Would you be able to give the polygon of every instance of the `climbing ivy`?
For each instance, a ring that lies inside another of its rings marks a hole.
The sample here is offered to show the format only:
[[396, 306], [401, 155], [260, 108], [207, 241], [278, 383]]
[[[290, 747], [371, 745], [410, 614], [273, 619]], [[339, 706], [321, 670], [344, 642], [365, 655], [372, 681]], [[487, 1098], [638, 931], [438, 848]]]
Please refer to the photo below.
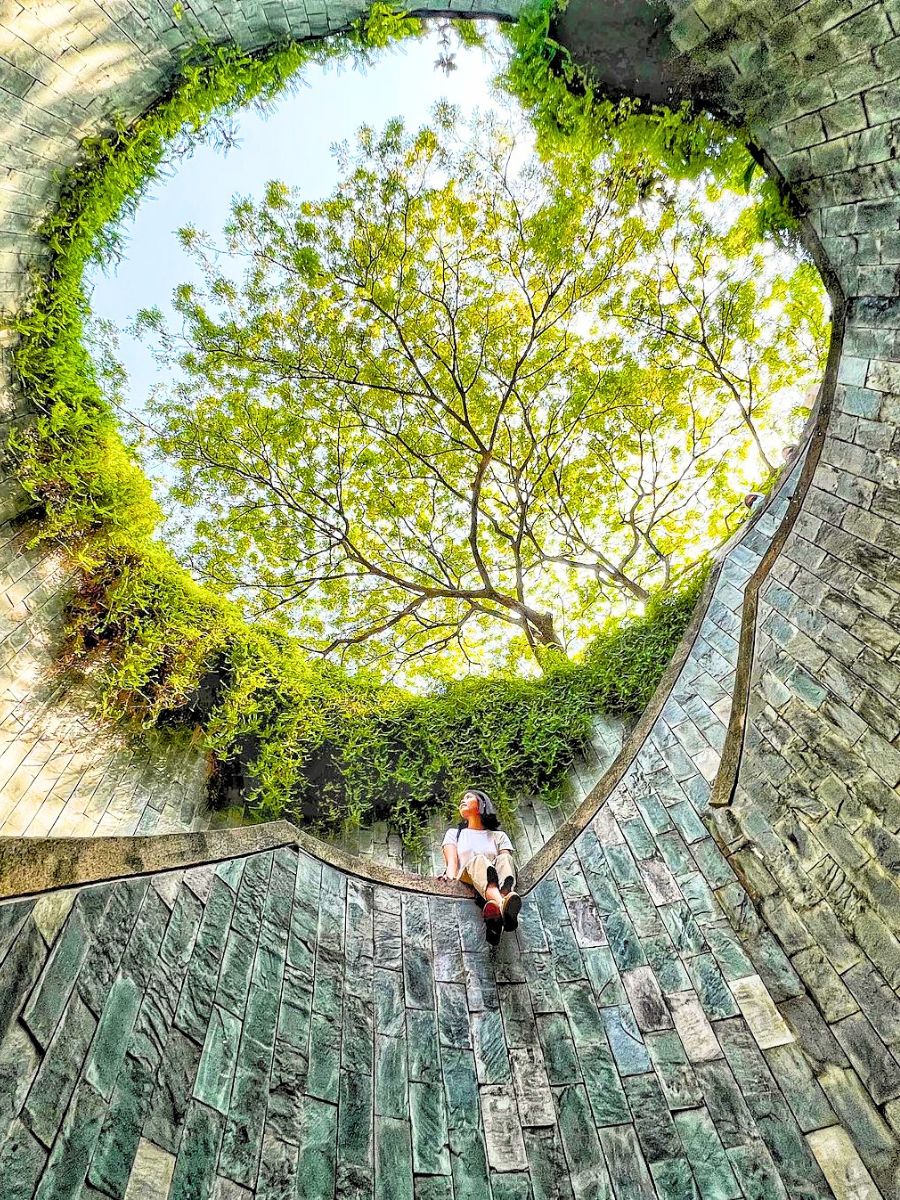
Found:
[[516, 23], [504, 27], [513, 52], [500, 80], [505, 89], [515, 96], [528, 114], [536, 130], [538, 149], [544, 153], [599, 153], [611, 139], [633, 152], [636, 166], [661, 168], [670, 178], [695, 180], [704, 175], [719, 189], [752, 194], [756, 202], [741, 218], [756, 237], [768, 237], [795, 251], [799, 251], [799, 222], [775, 181], [761, 170], [747, 147], [748, 131], [729, 127], [705, 111], [694, 111], [688, 101], [675, 108], [649, 105], [636, 98], [609, 99], [596, 92], [587, 73], [574, 61], [567, 49], [550, 36], [554, 18], [565, 6], [565, 0], [536, 0], [526, 5]]
[[70, 605], [66, 662], [89, 673], [102, 713], [142, 727], [197, 725], [219, 771], [219, 794], [226, 803], [232, 783], [251, 817], [268, 820], [282, 815], [328, 829], [375, 819], [388, 819], [414, 847], [428, 814], [446, 806], [468, 782], [489, 789], [507, 815], [523, 793], [554, 803], [562, 797], [566, 774], [576, 754], [586, 749], [597, 713], [633, 718], [645, 708], [688, 623], [708, 570], [702, 564], [677, 591], [651, 599], [643, 616], [610, 621], [579, 659], [551, 658], [540, 678], [525, 679], [509, 675], [455, 681], [420, 697], [305, 656], [288, 634], [243, 619], [235, 605], [200, 586], [155, 542], [131, 548], [109, 548], [101, 561], [81, 573], [81, 584]]
[[[282, 45], [260, 56], [228, 47], [198, 46], [187, 56], [171, 95], [132, 124], [85, 143], [81, 160], [64, 181], [59, 203], [42, 227], [48, 258], [32, 281], [30, 298], [12, 322], [17, 341], [12, 360], [17, 384], [39, 414], [32, 426], [12, 439], [20, 480], [32, 499], [38, 539], [63, 545], [79, 569], [79, 582], [68, 607], [64, 663], [90, 680], [101, 715], [139, 728], [194, 728], [213, 766], [213, 790], [223, 804], [236, 800], [251, 820], [284, 815], [325, 830], [376, 818], [388, 819], [414, 848], [429, 813], [446, 805], [467, 782], [489, 788], [507, 814], [522, 793], [557, 801], [573, 757], [586, 746], [597, 712], [633, 717], [644, 708], [685, 629], [706, 571], [701, 566], [678, 592], [652, 600], [644, 616], [610, 622], [579, 660], [550, 661], [541, 679], [501, 676], [456, 681], [423, 697], [306, 658], [284, 632], [244, 621], [236, 606], [196, 583], [152, 534], [160, 517], [147, 480], [120, 435], [82, 338], [89, 307], [82, 280], [86, 265], [116, 256], [121, 224], [164, 168], [173, 146], [183, 151], [200, 136], [228, 138], [228, 117], [246, 104], [268, 104], [307, 63], [356, 56], [421, 31], [421, 24], [377, 3], [364, 21], [338, 39]], [[548, 39], [548, 10], [540, 7], [512, 29], [517, 51], [506, 80], [533, 113], [543, 136], [553, 124], [569, 136], [583, 136], [603, 106], [568, 92], [570, 77], [554, 68], [559, 52]], [[668, 154], [687, 139], [685, 116], [676, 117], [680, 143], [661, 117], [649, 118]]]
[[87, 264], [112, 260], [120, 250], [122, 222], [133, 213], [174, 152], [184, 151], [203, 134], [227, 138], [227, 119], [251, 102], [264, 107], [289, 85], [304, 65], [342, 58], [366, 59], [371, 49], [421, 32], [421, 22], [398, 16], [388, 4], [375, 4], [362, 22], [340, 37], [280, 45], [260, 57], [229, 46], [197, 45], [186, 58], [172, 93], [131, 125], [118, 124], [109, 135], [85, 140], [80, 161], [67, 175], [56, 209], [46, 218], [40, 231], [48, 251], [48, 262], [35, 271], [29, 300], [12, 320], [17, 342], [12, 361], [14, 378], [42, 415], [33, 427], [14, 440], [21, 482], [45, 512], [42, 536], [81, 541], [89, 535], [102, 541], [149, 536], [160, 517], [145, 476], [117, 433], [116, 421], [98, 386], [95, 369], [82, 339], [89, 307], [82, 280]]

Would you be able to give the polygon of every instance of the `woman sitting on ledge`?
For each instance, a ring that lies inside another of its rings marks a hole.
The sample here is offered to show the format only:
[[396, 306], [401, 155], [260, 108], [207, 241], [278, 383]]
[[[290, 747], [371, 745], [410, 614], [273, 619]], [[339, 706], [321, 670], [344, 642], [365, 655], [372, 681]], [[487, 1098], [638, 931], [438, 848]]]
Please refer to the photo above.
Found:
[[441, 878], [456, 879], [471, 884], [484, 900], [483, 913], [487, 942], [494, 945], [499, 942], [503, 931], [516, 929], [522, 899], [515, 891], [515, 871], [512, 842], [500, 828], [496, 809], [486, 793], [477, 789], [467, 789], [458, 807], [462, 819], [457, 827], [448, 829], [441, 844], [446, 867]]

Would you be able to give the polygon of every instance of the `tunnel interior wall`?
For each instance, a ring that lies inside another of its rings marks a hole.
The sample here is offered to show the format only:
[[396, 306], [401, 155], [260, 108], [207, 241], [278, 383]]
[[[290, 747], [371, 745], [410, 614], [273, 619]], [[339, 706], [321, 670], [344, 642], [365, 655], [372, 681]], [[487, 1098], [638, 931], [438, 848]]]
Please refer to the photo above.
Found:
[[[470, 908], [459, 902], [414, 899], [285, 850], [183, 879], [171, 874], [2, 905], [2, 1180], [13, 1196], [287, 1195], [312, 1164], [340, 1195], [426, 1197], [511, 1196], [894, 1197], [900, 1194], [897, 1132], [900, 1127], [900, 898], [898, 894], [900, 634], [898, 419], [900, 412], [900, 165], [900, 10], [889, 0], [733, 4], [696, 0], [645, 9], [673, 99], [702, 81], [806, 209], [811, 246], [836, 298], [838, 353], [828, 388], [826, 421], [758, 589], [749, 575], [738, 590], [738, 612], [751, 588], [756, 611], [735, 689], [743, 704], [726, 740], [686, 706], [594, 818], [546, 868], [526, 902], [522, 931], [495, 957], [486, 956]], [[15, 4], [0, 20], [4, 175], [0, 181], [0, 293], [7, 309], [19, 303], [43, 252], [34, 230], [85, 136], [143, 112], [170, 84], [181, 52], [202, 37], [254, 46], [342, 29], [358, 10], [337, 4], [186, 4], [179, 18], [165, 4], [87, 1], [65, 7]], [[36, 612], [53, 603], [53, 564], [32, 591]], [[5, 387], [4, 426], [32, 419]], [[639, 74], [623, 40], [613, 86]], [[10, 517], [22, 501], [11, 481], [0, 496]], [[47, 653], [34, 652], [31, 672], [50, 675]], [[725, 808], [706, 808], [715, 775]], [[426, 1045], [442, 1076], [414, 1056]], [[43, 788], [39, 763], [28, 787]]]

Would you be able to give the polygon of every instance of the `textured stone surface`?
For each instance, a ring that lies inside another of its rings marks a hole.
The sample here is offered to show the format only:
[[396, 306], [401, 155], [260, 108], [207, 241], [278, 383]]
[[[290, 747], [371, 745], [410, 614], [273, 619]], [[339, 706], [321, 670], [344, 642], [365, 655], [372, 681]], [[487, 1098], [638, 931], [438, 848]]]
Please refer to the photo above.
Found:
[[[792, 1195], [829, 1196], [825, 1178], [857, 1180], [868, 1170], [837, 1102], [833, 1111], [802, 1056], [767, 1066], [756, 1043], [784, 1052], [768, 1035], [775, 1008], [756, 973], [731, 983], [743, 1015], [722, 1016], [722, 989], [692, 983], [687, 969], [699, 956], [691, 937], [678, 942], [649, 910], [637, 926], [623, 968], [606, 946], [584, 948], [594, 965], [586, 971], [569, 913], [584, 884], [607, 916], [626, 904], [621, 889], [637, 887], [619, 858], [607, 856], [591, 826], [573, 845], [572, 870], [559, 869], [529, 896], [521, 932], [494, 951], [484, 943], [476, 911], [469, 901], [434, 901], [347, 879], [295, 849], [251, 855], [237, 877], [228, 863], [138, 886], [126, 882], [80, 891], [51, 952], [42, 941], [36, 970], [11, 1015], [47, 1040], [39, 1063], [12, 1064], [4, 1141], [0, 1150], [0, 1194], [31, 1178], [41, 1196], [178, 1197], [451, 1195], [618, 1197], [691, 1194], [733, 1200], [746, 1173]], [[397, 920], [387, 965], [375, 968], [377, 914]], [[8, 957], [36, 931], [30, 904], [18, 909]], [[107, 937], [95, 915], [114, 911], [128, 932], [123, 946]], [[305, 969], [289, 965], [288, 932], [303, 929]], [[81, 972], [89, 972], [96, 1016], [82, 999]], [[197, 992], [198, 975], [219, 980], [214, 991]], [[679, 965], [684, 973], [682, 990], [664, 986]], [[316, 1015], [337, 1038], [314, 1037]], [[525, 955], [542, 969], [518, 970]], [[724, 919], [713, 911], [707, 929]]]
[[[148, 887], [85, 889], [72, 904], [0, 905], [0, 1175], [4, 1197], [120, 1196], [146, 1184], [134, 1172], [173, 1155], [170, 1196], [381, 1195], [428, 1197], [639, 1195], [723, 1197], [892, 1197], [898, 1194], [898, 987], [900, 983], [900, 620], [898, 416], [900, 328], [897, 140], [900, 14], [889, 0], [720, 3], [675, 0], [652, 15], [682, 58], [672, 80], [713, 79], [718, 106], [737, 115], [807, 209], [823, 263], [843, 293], [828, 427], [813, 449], [815, 473], [759, 592], [737, 786], [729, 809], [708, 811], [731, 704], [744, 592], [788, 508], [784, 492], [731, 550], [696, 642], [659, 719], [601, 811], [527, 898], [519, 935], [489, 955], [469, 906], [447, 899], [456, 927], [423, 900], [398, 905], [396, 891], [370, 884], [372, 907], [338, 871], [293, 857], [293, 895], [280, 889], [287, 866], [261, 854], [244, 890], [240, 867]], [[181, 50], [201, 37], [259, 47], [284, 34], [321, 34], [343, 27], [359, 9], [343, 5], [187, 3], [180, 19], [167, 5], [82, 1], [61, 11], [16, 3], [0, 17], [4, 174], [0, 182], [0, 290], [10, 305], [22, 296], [23, 267], [41, 262], [34, 229], [85, 135], [138, 114], [167, 86]], [[103, 745], [50, 672], [65, 577], [56, 560], [27, 552], [7, 535], [0, 555], [0, 830], [35, 835], [179, 830], [205, 820], [196, 804], [203, 763], [188, 751], [142, 754], [113, 740]], [[522, 1139], [494, 1177], [482, 1112], [512, 1130], [511, 1094]], [[16, 509], [16, 488], [0, 488], [0, 516]], [[238, 894], [233, 907], [213, 892], [220, 885]], [[8, 394], [4, 425], [20, 417]]]
[[9, 526], [0, 526], [0, 836], [59, 837], [171, 832], [207, 827], [211, 818], [203, 809], [205, 773], [202, 756], [187, 745], [148, 744], [142, 752], [125, 744], [110, 731], [100, 729], [76, 694], [60, 689], [58, 681], [47, 678], [46, 670], [57, 652], [62, 629], [61, 612], [69, 581], [57, 557], [27, 546], [27, 534], [12, 535]]

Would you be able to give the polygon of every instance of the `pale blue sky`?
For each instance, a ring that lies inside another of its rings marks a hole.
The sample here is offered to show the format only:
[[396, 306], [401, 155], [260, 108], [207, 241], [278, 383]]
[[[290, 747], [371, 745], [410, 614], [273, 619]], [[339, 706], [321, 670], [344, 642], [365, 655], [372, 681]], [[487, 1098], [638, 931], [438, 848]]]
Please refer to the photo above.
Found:
[[[347, 65], [311, 66], [304, 73], [305, 86], [283, 98], [269, 117], [247, 110], [237, 120], [240, 145], [226, 153], [203, 144], [179, 164], [171, 177], [158, 182], [143, 202], [134, 221], [126, 225], [126, 255], [110, 276], [95, 270], [89, 281], [93, 288], [91, 303], [95, 316], [111, 319], [121, 330], [141, 307], [160, 306], [165, 312], [174, 287], [195, 275], [174, 231], [187, 223], [214, 235], [223, 229], [234, 194], [260, 196], [267, 180], [280, 179], [312, 198], [329, 194], [338, 178], [330, 145], [352, 138], [358, 126], [367, 123], [379, 127], [397, 115], [413, 126], [426, 121], [433, 104], [444, 97], [466, 111], [490, 106], [490, 80], [495, 70], [483, 51], [456, 47], [457, 70], [448, 76], [433, 66], [440, 49], [436, 34], [410, 41], [381, 53], [371, 68], [364, 72]], [[123, 333], [118, 353], [129, 375], [129, 406], [140, 409], [157, 374], [149, 349]], [[497, 37], [492, 54], [500, 52]]]

